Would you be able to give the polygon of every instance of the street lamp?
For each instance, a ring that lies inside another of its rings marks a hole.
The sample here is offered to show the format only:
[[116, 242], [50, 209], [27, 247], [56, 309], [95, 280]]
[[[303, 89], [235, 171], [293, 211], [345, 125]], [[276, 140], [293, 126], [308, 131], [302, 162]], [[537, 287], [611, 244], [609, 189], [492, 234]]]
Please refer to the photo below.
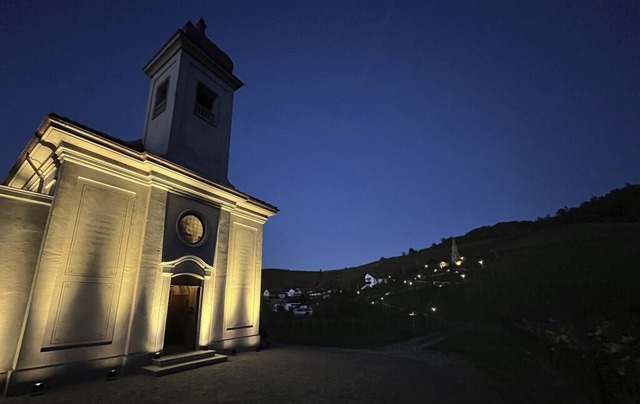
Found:
[[415, 328], [415, 318], [416, 314], [413, 310], [409, 315], [411, 317], [412, 321], [412, 328]]

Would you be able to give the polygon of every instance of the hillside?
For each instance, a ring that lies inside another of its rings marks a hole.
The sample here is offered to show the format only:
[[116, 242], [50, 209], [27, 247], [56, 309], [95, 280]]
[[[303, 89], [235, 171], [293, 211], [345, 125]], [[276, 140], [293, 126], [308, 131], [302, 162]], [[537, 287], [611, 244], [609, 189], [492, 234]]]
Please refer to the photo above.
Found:
[[[288, 318], [264, 305], [261, 320], [277, 340], [290, 343], [356, 347], [385, 345], [402, 339], [435, 336], [444, 340], [429, 347], [447, 354], [457, 354], [507, 379], [521, 371], [519, 364], [534, 360], [565, 374], [594, 402], [638, 402], [640, 395], [640, 296], [637, 289], [640, 284], [640, 185], [629, 185], [571, 208], [562, 208], [554, 215], [536, 220], [501, 223], [476, 229], [455, 238], [459, 252], [465, 257], [463, 268], [449, 263], [449, 271], [440, 268], [440, 262], [450, 262], [451, 238], [421, 250], [343, 270], [317, 272], [263, 270], [263, 288], [288, 288], [341, 289], [342, 293], [320, 301], [309, 300], [315, 310], [312, 318]], [[389, 279], [388, 283], [361, 290], [366, 272]]]
[[[488, 266], [492, 262], [504, 263], [519, 255], [521, 259], [545, 260], [547, 256], [552, 262], [563, 262], [551, 258], [562, 254], [563, 249], [578, 243], [580, 234], [586, 227], [597, 239], [589, 243], [594, 245], [592, 252], [598, 251], [599, 257], [577, 251], [567, 252], [567, 258], [571, 253], [576, 254], [571, 260], [579, 260], [587, 254], [594, 259], [585, 265], [591, 266], [617, 253], [617, 246], [625, 244], [630, 251], [640, 248], [633, 245], [633, 241], [638, 242], [640, 237], [631, 230], [633, 223], [640, 223], [640, 185], [627, 185], [623, 188], [613, 190], [604, 196], [594, 197], [576, 207], [559, 209], [556, 214], [533, 221], [518, 221], [501, 223], [472, 230], [455, 238], [462, 255], [486, 259]], [[434, 265], [441, 261], [449, 261], [451, 244], [450, 239], [444, 239], [441, 243], [417, 251], [410, 248], [408, 254], [379, 260], [356, 267], [327, 271], [299, 271], [276, 269], [263, 269], [262, 288], [287, 289], [292, 287], [355, 290], [363, 286], [364, 275], [368, 273], [400, 279], [411, 276], [426, 265]], [[551, 268], [560, 273], [567, 267], [558, 268], [553, 264], [545, 265], [544, 272]], [[623, 255], [629, 256], [633, 252], [627, 251]], [[557, 234], [565, 234], [565, 240]], [[534, 255], [523, 253], [535, 251]], [[580, 250], [578, 244], [574, 248]]]

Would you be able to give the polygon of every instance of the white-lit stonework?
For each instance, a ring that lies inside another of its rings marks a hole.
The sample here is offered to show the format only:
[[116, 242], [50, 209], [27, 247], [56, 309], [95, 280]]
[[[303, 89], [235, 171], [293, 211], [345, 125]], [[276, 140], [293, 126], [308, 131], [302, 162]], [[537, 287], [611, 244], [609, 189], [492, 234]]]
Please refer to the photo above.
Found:
[[[55, 383], [89, 377], [105, 378], [109, 369], [117, 369], [119, 374], [138, 371], [155, 354], [211, 349], [226, 351], [254, 348], [259, 345], [259, 307], [263, 225], [278, 209], [233, 188], [227, 181], [228, 149], [233, 92], [243, 84], [231, 73], [230, 59], [206, 38], [203, 26], [188, 24], [168, 41], [146, 69], [152, 80], [145, 136], [142, 142], [123, 142], [65, 118], [50, 114], [44, 119], [0, 189], [0, 274], [3, 280], [0, 298], [0, 384], [8, 394], [28, 392], [34, 382]], [[200, 151], [215, 146], [212, 165], [184, 167], [180, 147], [196, 148], [201, 141]], [[218, 137], [215, 144], [204, 135], [208, 126]], [[190, 138], [191, 120], [198, 120], [197, 129], [195, 136]], [[175, 108], [178, 104], [192, 105], [197, 96], [196, 109]], [[198, 74], [188, 73], [195, 65]]]

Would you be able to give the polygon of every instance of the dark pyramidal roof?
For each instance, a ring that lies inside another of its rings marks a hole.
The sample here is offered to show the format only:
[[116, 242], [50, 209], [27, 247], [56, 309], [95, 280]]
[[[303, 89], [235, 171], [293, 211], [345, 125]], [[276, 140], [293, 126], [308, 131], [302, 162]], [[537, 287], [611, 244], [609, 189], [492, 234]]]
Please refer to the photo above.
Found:
[[231, 73], [233, 70], [233, 63], [230, 57], [209, 39], [207, 37], [205, 33], [207, 25], [202, 17], [195, 26], [190, 20], [180, 31], [181, 32], [192, 41], [212, 59]]

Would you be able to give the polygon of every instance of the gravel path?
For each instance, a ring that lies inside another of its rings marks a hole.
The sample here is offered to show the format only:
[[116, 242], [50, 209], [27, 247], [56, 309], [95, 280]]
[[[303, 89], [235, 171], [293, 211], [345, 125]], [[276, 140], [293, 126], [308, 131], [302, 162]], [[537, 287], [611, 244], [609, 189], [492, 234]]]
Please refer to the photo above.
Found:
[[2, 403], [118, 403], [141, 402], [168, 403], [184, 402], [199, 403], [454, 403], [518, 403], [581, 402], [565, 391], [550, 374], [548, 380], [528, 380], [525, 387], [504, 385], [467, 362], [422, 349], [425, 341], [410, 341], [388, 347], [374, 350], [354, 350], [276, 345], [259, 352], [246, 352], [230, 357], [228, 362], [158, 378], [142, 375], [122, 377], [114, 381], [99, 381], [61, 387], [45, 391], [44, 395], [0, 398]]

